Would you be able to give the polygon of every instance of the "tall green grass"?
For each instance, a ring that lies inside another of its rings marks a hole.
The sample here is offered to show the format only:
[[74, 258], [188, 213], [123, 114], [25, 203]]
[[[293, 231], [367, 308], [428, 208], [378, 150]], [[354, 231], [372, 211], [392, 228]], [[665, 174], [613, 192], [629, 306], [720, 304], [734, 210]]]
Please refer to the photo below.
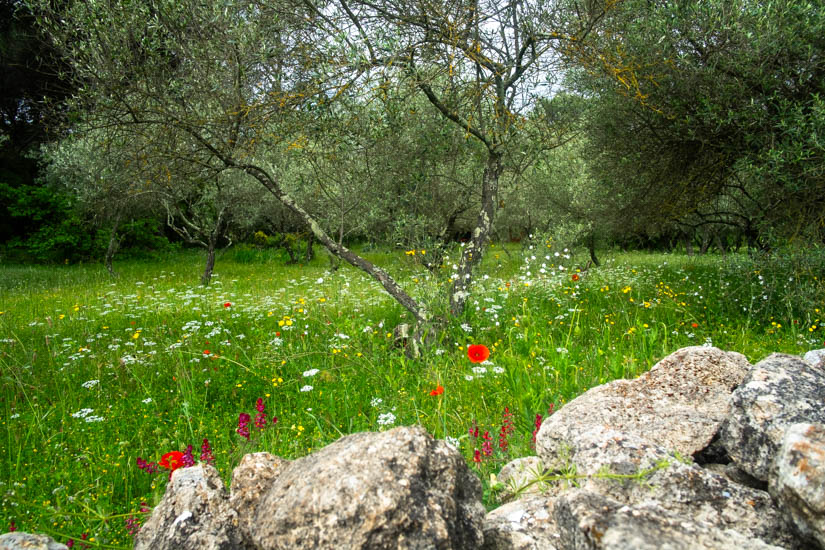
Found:
[[[156, 504], [164, 492], [168, 471], [150, 475], [137, 468], [137, 457], [156, 462], [167, 452], [193, 446], [196, 461], [204, 437], [211, 443], [218, 468], [227, 480], [243, 453], [265, 450], [289, 459], [304, 455], [349, 433], [417, 423], [457, 446], [489, 489], [490, 476], [513, 457], [531, 454], [536, 417], [609, 379], [636, 377], [666, 355], [687, 345], [710, 345], [742, 352], [753, 362], [774, 351], [798, 354], [823, 346], [823, 255], [818, 251], [779, 254], [756, 262], [747, 256], [689, 258], [670, 254], [612, 254], [601, 268], [578, 272], [583, 259], [536, 242], [532, 248], [494, 246], [486, 256], [465, 315], [449, 322], [423, 357], [411, 361], [393, 342], [392, 328], [410, 317], [374, 283], [346, 265], [332, 274], [322, 253], [309, 265], [286, 265], [281, 256], [228, 253], [218, 259], [213, 285], [197, 286], [202, 256], [184, 251], [157, 263], [130, 261], [116, 265], [121, 277], [112, 281], [100, 265], [37, 267], [0, 265], [0, 530], [14, 522], [18, 529], [49, 533], [61, 541], [87, 534], [90, 546], [130, 547], [125, 518], [142, 519], [140, 503]], [[407, 290], [433, 306], [442, 303], [452, 269], [449, 258], [434, 276], [402, 251], [370, 251], [369, 258], [389, 268]], [[278, 423], [263, 430], [252, 428], [249, 442], [236, 433], [240, 412], [254, 414], [258, 397]], [[489, 364], [470, 364], [465, 349], [476, 342], [491, 349]], [[498, 445], [505, 407], [513, 417], [506, 452]], [[492, 456], [482, 453], [486, 431]]]

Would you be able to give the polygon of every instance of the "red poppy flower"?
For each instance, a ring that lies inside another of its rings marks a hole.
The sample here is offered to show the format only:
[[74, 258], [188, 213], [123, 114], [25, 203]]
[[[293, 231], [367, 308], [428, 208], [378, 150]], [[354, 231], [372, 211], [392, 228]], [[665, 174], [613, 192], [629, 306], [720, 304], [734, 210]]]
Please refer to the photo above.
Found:
[[172, 451], [163, 455], [161, 460], [157, 463], [161, 466], [172, 471], [173, 471], [183, 466], [182, 457], [183, 459], [183, 453], [179, 451]]
[[691, 324], [692, 329], [693, 328], [697, 328], [698, 326], [698, 324], [694, 322], [694, 323]]
[[439, 385], [436, 388], [431, 391], [430, 391], [429, 395], [433, 396], [437, 396], [443, 394], [444, 390], [443, 386]]
[[225, 302], [224, 305], [225, 308], [230, 308], [232, 306], [231, 302]]
[[571, 277], [572, 281], [577, 281], [581, 278], [580, 277], [579, 275], [574, 273]]
[[481, 363], [487, 360], [490, 354], [489, 349], [483, 345], [478, 344], [468, 346], [467, 353], [468, 357], [472, 363]]

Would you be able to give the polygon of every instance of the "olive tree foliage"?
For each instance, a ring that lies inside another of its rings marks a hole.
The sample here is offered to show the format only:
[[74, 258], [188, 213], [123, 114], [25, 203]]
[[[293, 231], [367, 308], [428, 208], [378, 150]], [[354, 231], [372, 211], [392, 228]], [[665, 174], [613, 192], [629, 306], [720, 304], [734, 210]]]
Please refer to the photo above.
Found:
[[419, 329], [432, 323], [431, 315], [386, 272], [334, 240], [313, 215], [297, 201], [283, 180], [288, 148], [303, 135], [301, 125], [312, 109], [333, 108], [339, 95], [349, 89], [375, 90], [382, 82], [409, 81], [444, 118], [463, 130], [467, 139], [479, 142], [484, 150], [484, 168], [479, 187], [479, 211], [472, 238], [464, 250], [450, 298], [453, 315], [464, 309], [473, 270], [484, 250], [495, 213], [500, 176], [513, 152], [507, 149], [537, 96], [550, 93], [548, 78], [559, 64], [554, 45], [573, 42], [588, 33], [604, 10], [604, 4], [579, 5], [582, 16], [563, 26], [561, 6], [539, 1], [434, 2], [314, 3], [307, 0], [202, 2], [162, 0], [113, 4], [96, 0], [69, 2], [56, 7], [46, 0], [31, 0], [43, 26], [70, 64], [78, 85], [75, 107], [89, 126], [105, 133], [110, 143], [140, 143], [155, 170], [157, 182], [202, 181], [230, 171], [256, 181], [298, 216], [330, 252], [366, 272], [415, 317]]
[[89, 125], [107, 133], [110, 140], [128, 143], [134, 139], [144, 145], [159, 178], [176, 181], [206, 181], [207, 176], [233, 172], [255, 181], [295, 213], [329, 251], [370, 274], [419, 321], [426, 321], [427, 313], [383, 270], [334, 241], [284, 187], [281, 176], [285, 150], [299, 132], [296, 127], [298, 110], [327, 101], [354, 77], [342, 58], [331, 64], [329, 55], [313, 50], [319, 44], [315, 32], [317, 15], [306, 11], [301, 3], [279, 2], [206, 2], [158, 0], [115, 4], [94, 1], [70, 2], [58, 8], [45, 1], [36, 5], [39, 20], [72, 65], [79, 87], [75, 104]]
[[588, 150], [594, 177], [625, 198], [626, 216], [638, 230], [659, 231], [677, 221], [685, 231], [724, 226], [736, 227], [753, 245], [771, 232], [778, 236], [822, 239], [825, 220], [825, 144], [822, 140], [825, 122], [825, 6], [820, 2], [736, 0], [713, 1], [626, 0], [610, 13], [588, 47], [570, 53], [572, 60], [589, 68], [571, 73], [573, 87], [590, 100], [591, 110], [587, 118]]
[[484, 150], [484, 169], [476, 193], [479, 198], [479, 209], [469, 242], [464, 248], [453, 279], [450, 301], [451, 314], [462, 313], [468, 297], [474, 268], [482, 258], [493, 228], [502, 173], [515, 164], [511, 158], [519, 153], [512, 148], [523, 131], [527, 114], [533, 112], [538, 98], [552, 94], [561, 69], [560, 50], [570, 48], [587, 36], [611, 5], [601, 2], [498, 0], [481, 0], [444, 2], [432, 0], [338, 0], [335, 12], [318, 10], [329, 36], [343, 36], [350, 56], [366, 65], [382, 68], [382, 75], [405, 81], [422, 93], [440, 115], [463, 130], [468, 139], [478, 142]]
[[43, 146], [44, 179], [57, 183], [73, 197], [75, 206], [83, 214], [91, 219], [93, 229], [109, 228], [109, 237], [103, 264], [112, 276], [117, 277], [113, 265], [113, 259], [125, 237], [124, 228], [130, 222], [146, 217], [157, 216], [161, 208], [159, 197], [152, 189], [140, 161], [133, 158], [128, 149], [109, 142], [98, 132], [81, 132], [77, 131], [57, 142]]
[[342, 93], [333, 109], [315, 112], [304, 128], [312, 137], [293, 149], [295, 172], [289, 177], [300, 180], [298, 195], [331, 234], [335, 234], [340, 242], [349, 237], [376, 243], [390, 243], [398, 247], [434, 250], [471, 229], [473, 221], [468, 214], [477, 209], [474, 189], [483, 169], [478, 147], [468, 147], [464, 133], [431, 109], [425, 98], [396, 89], [396, 93], [383, 93], [369, 101], [351, 93]]

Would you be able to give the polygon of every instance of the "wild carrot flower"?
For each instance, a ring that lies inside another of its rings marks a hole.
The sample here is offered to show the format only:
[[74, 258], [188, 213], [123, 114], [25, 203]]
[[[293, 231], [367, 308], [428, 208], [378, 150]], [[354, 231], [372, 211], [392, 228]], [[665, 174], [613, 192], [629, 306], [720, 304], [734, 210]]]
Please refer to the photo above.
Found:
[[444, 389], [443, 386], [439, 385], [436, 388], [429, 392], [429, 395], [434, 396], [442, 395], [444, 393]]
[[472, 363], [481, 363], [487, 360], [490, 354], [489, 349], [484, 345], [477, 344], [468, 346], [467, 353], [468, 357]]
[[215, 460], [209, 443], [207, 438], [204, 438], [202, 443], [201, 450], [200, 460], [205, 463], [210, 465], [214, 465]]

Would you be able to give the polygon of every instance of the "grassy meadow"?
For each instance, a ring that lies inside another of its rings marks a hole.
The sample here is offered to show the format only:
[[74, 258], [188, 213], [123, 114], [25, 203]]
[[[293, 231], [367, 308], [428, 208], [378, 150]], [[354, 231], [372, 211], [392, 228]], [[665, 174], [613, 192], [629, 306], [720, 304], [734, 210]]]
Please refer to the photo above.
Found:
[[[161, 498], [170, 472], [153, 466], [167, 453], [191, 447], [196, 462], [206, 438], [216, 465], [226, 481], [244, 453], [264, 450], [288, 458], [303, 456], [349, 433], [418, 424], [455, 445], [483, 480], [487, 506], [496, 506], [490, 478], [510, 459], [531, 453], [537, 418], [604, 381], [637, 376], [672, 351], [688, 345], [711, 345], [744, 353], [754, 363], [773, 351], [800, 354], [825, 345], [822, 252], [780, 254], [757, 263], [746, 255], [688, 257], [674, 254], [606, 253], [601, 267], [578, 273], [586, 258], [538, 241], [531, 246], [494, 245], [486, 256], [464, 317], [452, 319], [423, 357], [411, 361], [393, 343], [392, 328], [410, 317], [369, 278], [346, 265], [332, 273], [323, 252], [309, 265], [287, 265], [277, 252], [240, 248], [219, 256], [212, 285], [198, 285], [203, 257], [186, 251], [158, 261], [115, 262], [121, 277], [112, 281], [101, 265], [42, 266], [0, 266], [0, 533], [11, 527], [93, 547], [131, 547], [134, 528]], [[411, 293], [433, 307], [442, 302], [453, 266], [449, 258], [434, 275], [421, 266], [422, 251], [363, 251], [368, 258], [387, 268]], [[483, 343], [492, 351], [486, 363], [470, 363], [466, 346]], [[248, 424], [249, 439], [238, 433], [241, 412], [259, 420]]]

